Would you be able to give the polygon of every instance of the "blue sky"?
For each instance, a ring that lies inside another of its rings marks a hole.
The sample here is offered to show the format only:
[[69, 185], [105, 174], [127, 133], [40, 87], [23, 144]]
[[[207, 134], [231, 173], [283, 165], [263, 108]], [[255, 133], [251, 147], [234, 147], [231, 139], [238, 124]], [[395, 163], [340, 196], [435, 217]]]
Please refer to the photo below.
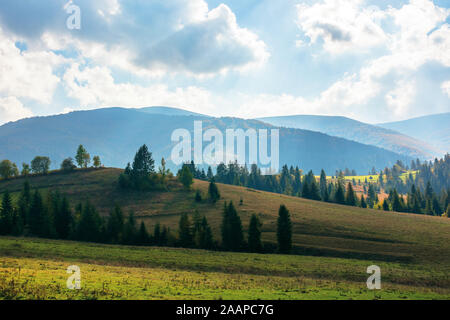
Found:
[[[247, 118], [297, 114], [341, 115], [372, 123], [400, 120], [423, 115], [450, 111], [450, 6], [448, 1], [413, 0], [406, 1], [334, 0], [313, 1], [309, 0], [239, 0], [222, 1], [214, 0], [74, 0], [69, 2], [56, 0], [2, 0], [0, 7], [0, 124], [26, 117], [113, 106], [136, 107], [167, 105], [216, 116], [235, 116]], [[64, 9], [69, 5], [79, 6], [81, 14], [81, 30], [68, 29], [65, 22], [71, 15]]]

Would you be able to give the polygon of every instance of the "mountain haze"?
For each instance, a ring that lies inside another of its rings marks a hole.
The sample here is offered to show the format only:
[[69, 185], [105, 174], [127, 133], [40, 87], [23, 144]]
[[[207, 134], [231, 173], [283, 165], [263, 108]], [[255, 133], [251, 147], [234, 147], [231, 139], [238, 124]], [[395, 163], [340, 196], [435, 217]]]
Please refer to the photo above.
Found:
[[[21, 166], [22, 162], [30, 162], [36, 155], [49, 156], [52, 161], [52, 167], [57, 168], [65, 157], [73, 157], [79, 144], [83, 144], [92, 155], [99, 155], [105, 165], [122, 168], [132, 160], [137, 149], [144, 143], [149, 146], [157, 163], [164, 157], [168, 160], [168, 166], [175, 169], [170, 159], [172, 148], [176, 143], [171, 141], [171, 135], [174, 130], [183, 128], [193, 132], [193, 120], [203, 120], [203, 128], [217, 128], [224, 133], [227, 128], [239, 128], [270, 129], [275, 127], [259, 121], [234, 118], [215, 118], [204, 116], [170, 116], [162, 114], [149, 114], [138, 109], [108, 108], [44, 117], [38, 117], [25, 119], [0, 126], [0, 159], [9, 159]], [[380, 169], [394, 164], [397, 160], [410, 161], [409, 157], [379, 148], [312, 131], [287, 128], [280, 128], [280, 164], [296, 165], [306, 170], [313, 170], [318, 173], [322, 168], [333, 175], [335, 170], [347, 168], [354, 169], [361, 173], [366, 173], [373, 167]]]
[[441, 150], [442, 153], [446, 153], [450, 152], [450, 112], [446, 113], [425, 116], [402, 121], [379, 124], [379, 126], [397, 131], [415, 138], [421, 139], [434, 145]]
[[443, 153], [436, 148], [418, 139], [417, 137], [413, 138], [405, 134], [393, 130], [372, 125], [357, 121], [346, 117], [336, 116], [297, 115], [292, 116], [270, 117], [257, 119], [276, 126], [311, 130], [316, 131], [366, 144], [372, 145], [415, 158], [428, 159]]

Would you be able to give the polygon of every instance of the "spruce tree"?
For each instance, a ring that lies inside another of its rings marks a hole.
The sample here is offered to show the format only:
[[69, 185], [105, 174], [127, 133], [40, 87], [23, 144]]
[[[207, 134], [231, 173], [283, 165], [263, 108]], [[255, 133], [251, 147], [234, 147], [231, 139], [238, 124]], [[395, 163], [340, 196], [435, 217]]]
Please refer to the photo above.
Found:
[[346, 204], [352, 206], [356, 206], [357, 202], [356, 194], [355, 193], [353, 189], [352, 183], [349, 182], [347, 187], [346, 198]]
[[227, 206], [226, 201], [224, 205], [224, 210], [223, 219], [221, 227], [222, 239], [222, 243], [223, 247], [227, 250], [234, 251], [239, 251], [242, 247], [244, 238], [243, 237], [243, 230], [241, 220], [231, 200]]
[[179, 231], [178, 229], [179, 237], [179, 246], [187, 248], [192, 247], [193, 241], [193, 239], [191, 227], [191, 223], [189, 217], [187, 213], [183, 213], [180, 218], [179, 223]]
[[292, 246], [292, 225], [289, 212], [285, 205], [280, 205], [277, 223], [277, 229], [278, 251], [281, 253], [287, 254], [291, 252]]
[[327, 184], [326, 174], [324, 170], [322, 168], [321, 172], [319, 186], [320, 190], [320, 194], [323, 201], [328, 201], [328, 197], [329, 197], [328, 193]]
[[106, 229], [108, 242], [116, 244], [121, 243], [123, 238], [124, 224], [124, 219], [123, 212], [119, 205], [116, 204], [114, 209], [110, 212], [110, 215], [107, 221], [107, 227]]
[[388, 199], [384, 199], [383, 204], [382, 206], [384, 211], [390, 211], [389, 202], [389, 200]]
[[23, 188], [20, 195], [18, 204], [19, 206], [19, 213], [25, 227], [28, 223], [28, 219], [31, 203], [32, 197], [30, 185], [28, 181], [29, 180], [26, 180], [23, 186]]
[[365, 200], [364, 194], [361, 194], [360, 204], [361, 208], [367, 208], [367, 204]]
[[68, 199], [64, 196], [61, 200], [57, 202], [57, 209], [55, 213], [55, 226], [57, 237], [60, 239], [68, 239], [71, 232], [73, 222], [72, 213]]
[[161, 226], [159, 222], [155, 224], [154, 228], [153, 237], [153, 241], [155, 245], [160, 246], [162, 245], [161, 238]]
[[140, 226], [136, 239], [136, 244], [141, 245], [148, 245], [149, 243], [149, 235], [148, 233], [145, 225], [144, 222], [141, 222]]
[[33, 196], [30, 208], [29, 217], [29, 230], [31, 235], [36, 236], [40, 236], [41, 234], [41, 224], [43, 213], [45, 209], [41, 194], [38, 190], [36, 190], [33, 195]]
[[343, 183], [337, 182], [337, 186], [335, 194], [335, 202], [339, 204], [346, 204], [345, 194], [344, 192], [344, 188], [342, 184]]
[[3, 195], [2, 202], [2, 206], [0, 212], [0, 235], [5, 235], [10, 234], [12, 233], [13, 223], [14, 207], [13, 209], [12, 199], [9, 192], [5, 191]]
[[262, 222], [261, 224], [260, 220], [256, 214], [252, 214], [249, 225], [248, 236], [248, 243], [249, 251], [251, 252], [255, 252], [257, 253], [262, 251], [261, 232]]
[[178, 178], [179, 180], [183, 185], [185, 189], [189, 190], [191, 186], [193, 183], [193, 175], [191, 171], [188, 167], [187, 165], [183, 165], [183, 166], [181, 170], [178, 175]]
[[199, 247], [202, 249], [210, 250], [214, 248], [214, 245], [212, 231], [207, 221], [206, 217], [203, 217], [201, 224], [201, 234], [200, 238]]
[[209, 185], [208, 192], [209, 200], [210, 198], [211, 202], [216, 203], [220, 198], [220, 193], [218, 188], [214, 180], [211, 180]]
[[82, 241], [95, 242], [99, 242], [103, 237], [102, 233], [101, 233], [103, 221], [95, 207], [88, 202], [82, 207], [82, 211], [79, 222], [77, 228], [77, 239]]
[[135, 244], [136, 243], [137, 235], [137, 231], [136, 222], [133, 211], [130, 211], [126, 222], [124, 226], [124, 230], [122, 242], [129, 245], [131, 244]]

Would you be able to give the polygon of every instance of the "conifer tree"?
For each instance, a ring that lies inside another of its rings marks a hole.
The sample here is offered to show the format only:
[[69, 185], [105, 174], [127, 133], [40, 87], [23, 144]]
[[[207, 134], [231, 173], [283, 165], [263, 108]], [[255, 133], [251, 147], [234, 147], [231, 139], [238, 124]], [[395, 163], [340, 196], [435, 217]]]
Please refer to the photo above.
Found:
[[200, 248], [210, 250], [214, 248], [214, 245], [212, 231], [207, 221], [206, 217], [203, 217], [201, 224], [201, 233], [199, 245]]
[[145, 222], [141, 222], [140, 226], [136, 239], [136, 243], [139, 245], [145, 245], [149, 244], [150, 241], [148, 232], [144, 223]]
[[352, 183], [349, 182], [347, 187], [346, 198], [346, 204], [352, 206], [356, 206], [357, 202], [356, 194], [355, 193], [353, 189]]
[[249, 225], [248, 236], [248, 243], [249, 251], [251, 252], [255, 252], [257, 253], [262, 251], [261, 232], [262, 222], [261, 224], [260, 220], [256, 214], [252, 214]]
[[188, 248], [192, 246], [193, 242], [193, 239], [191, 227], [191, 223], [189, 217], [187, 213], [183, 213], [180, 218], [179, 223], [179, 231], [178, 229], [179, 237], [179, 245], [182, 247]]
[[137, 239], [137, 231], [136, 222], [133, 211], [130, 211], [126, 222], [124, 226], [123, 240], [122, 240], [124, 244], [135, 244]]
[[7, 190], [3, 195], [2, 202], [2, 206], [0, 212], [0, 235], [5, 235], [10, 234], [12, 233], [13, 223], [14, 207], [13, 209], [12, 199], [10, 194]]
[[339, 204], [346, 204], [345, 194], [344, 192], [344, 188], [342, 184], [343, 183], [337, 182], [337, 186], [335, 194], [335, 202]]
[[106, 230], [107, 234], [107, 238], [110, 243], [114, 243], [116, 244], [121, 243], [123, 238], [124, 224], [124, 219], [123, 212], [119, 205], [116, 204], [114, 210], [110, 211], [110, 215], [107, 221], [107, 225]]
[[57, 237], [60, 239], [68, 239], [73, 225], [72, 211], [71, 211], [68, 199], [64, 196], [61, 201], [56, 202], [57, 207], [55, 213], [55, 226]]
[[211, 180], [209, 185], [208, 192], [209, 200], [210, 198], [211, 202], [216, 203], [220, 198], [220, 193], [218, 188], [214, 180]]
[[162, 242], [161, 241], [161, 226], [159, 222], [157, 223], [156, 223], [154, 227], [153, 238], [154, 244], [158, 246], [161, 246]]
[[384, 211], [390, 211], [389, 203], [388, 199], [384, 199], [383, 204], [382, 206]]
[[241, 220], [231, 200], [227, 206], [226, 201], [224, 205], [224, 210], [223, 219], [221, 227], [222, 239], [222, 243], [223, 247], [227, 250], [234, 251], [238, 251], [242, 248], [243, 242], [243, 230]]
[[291, 252], [292, 246], [292, 225], [289, 212], [285, 205], [281, 205], [279, 209], [279, 213], [277, 223], [277, 230], [278, 250], [280, 253], [284, 253], [286, 254]]
[[95, 207], [88, 202], [87, 202], [82, 206], [82, 210], [79, 222], [77, 226], [77, 240], [92, 242], [99, 242], [103, 237], [102, 233], [101, 233], [103, 221]]
[[367, 204], [365, 200], [364, 194], [361, 194], [360, 203], [361, 208], [367, 208]]

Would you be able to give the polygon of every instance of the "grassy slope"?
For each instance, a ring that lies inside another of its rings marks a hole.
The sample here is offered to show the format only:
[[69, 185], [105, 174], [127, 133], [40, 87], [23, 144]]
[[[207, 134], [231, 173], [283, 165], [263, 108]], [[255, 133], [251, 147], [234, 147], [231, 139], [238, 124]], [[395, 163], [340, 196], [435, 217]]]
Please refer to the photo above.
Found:
[[[349, 259], [303, 256], [269, 255], [215, 252], [187, 249], [133, 247], [92, 244], [38, 239], [0, 238], [0, 299], [274, 299], [450, 299], [449, 283], [445, 270], [436, 272], [419, 266]], [[371, 262], [380, 265], [382, 272], [382, 290], [371, 291], [366, 289], [366, 268]], [[66, 270], [69, 265], [78, 265], [81, 270], [81, 290], [66, 290], [67, 276]]]
[[[259, 213], [263, 221], [263, 237], [265, 241], [275, 241], [276, 219], [278, 207], [283, 202], [292, 214], [295, 250], [308, 256], [251, 255], [247, 254], [215, 253], [193, 250], [127, 248], [96, 245], [51, 241], [0, 240], [2, 271], [3, 276], [14, 277], [13, 269], [23, 265], [22, 276], [36, 274], [36, 286], [47, 277], [67, 277], [64, 270], [46, 275], [46, 271], [61, 267], [62, 260], [83, 263], [86, 269], [95, 269], [88, 276], [106, 282], [111, 278], [120, 281], [122, 273], [128, 270], [127, 279], [133, 283], [128, 294], [144, 298], [179, 297], [170, 288], [179, 288], [181, 298], [220, 298], [240, 297], [283, 298], [347, 297], [374, 298], [374, 293], [368, 294], [365, 288], [365, 268], [374, 263], [382, 268], [383, 280], [391, 284], [394, 293], [383, 290], [380, 294], [385, 298], [412, 297], [431, 297], [441, 294], [448, 294], [450, 263], [450, 220], [445, 218], [377, 211], [330, 204], [225, 185], [218, 185], [223, 199], [214, 206], [206, 202], [198, 204], [194, 202], [194, 194], [183, 191], [176, 185], [171, 186], [173, 192], [145, 193], [124, 193], [117, 191], [116, 180], [120, 171], [116, 169], [104, 169], [95, 171], [78, 171], [72, 174], [30, 178], [31, 186], [44, 189], [57, 188], [69, 195], [73, 203], [89, 198], [105, 215], [115, 201], [128, 209], [132, 209], [150, 227], [159, 221], [176, 229], [179, 216], [182, 212], [192, 212], [197, 209], [208, 217], [217, 240], [223, 200], [233, 200], [237, 205], [242, 196], [243, 205], [237, 207], [246, 228], [251, 213]], [[169, 288], [162, 282], [157, 282], [162, 286], [139, 293], [132, 291], [154, 278], [156, 273], [170, 280]], [[0, 182], [0, 193], [6, 189], [19, 192], [24, 179]], [[195, 281], [197, 290], [182, 287], [179, 281]], [[194, 187], [206, 192], [208, 183], [196, 180]], [[92, 289], [83, 293], [87, 297], [95, 292], [105, 298], [114, 296], [100, 294]], [[186, 272], [184, 280], [180, 280], [179, 270]], [[116, 286], [116, 293], [123, 298], [125, 293], [120, 293], [121, 288]], [[246, 285], [250, 281], [256, 282], [254, 287]], [[231, 291], [223, 290], [230, 284]], [[272, 279], [269, 275], [281, 276]], [[297, 283], [304, 280], [304, 286]], [[61, 297], [68, 295], [64, 291]], [[411, 286], [403, 288], [397, 286]]]

